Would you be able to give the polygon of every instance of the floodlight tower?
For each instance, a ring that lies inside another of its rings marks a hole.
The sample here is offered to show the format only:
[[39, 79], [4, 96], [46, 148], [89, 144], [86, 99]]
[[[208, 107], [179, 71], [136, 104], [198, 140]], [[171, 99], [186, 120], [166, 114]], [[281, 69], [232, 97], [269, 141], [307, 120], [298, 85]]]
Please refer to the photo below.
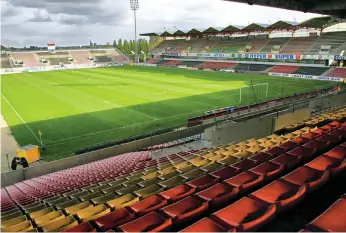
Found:
[[135, 63], [137, 64], [139, 63], [138, 56], [138, 50], [137, 33], [136, 11], [139, 9], [139, 4], [138, 0], [130, 0], [130, 3], [131, 9], [134, 13], [135, 32]]

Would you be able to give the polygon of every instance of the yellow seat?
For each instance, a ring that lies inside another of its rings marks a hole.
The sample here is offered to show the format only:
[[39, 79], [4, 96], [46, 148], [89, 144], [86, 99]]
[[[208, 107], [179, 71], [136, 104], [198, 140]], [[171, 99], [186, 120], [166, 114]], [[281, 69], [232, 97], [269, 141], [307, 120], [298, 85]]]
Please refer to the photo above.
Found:
[[72, 228], [78, 225], [78, 221], [72, 216], [68, 216], [64, 218], [53, 222], [50, 222], [46, 224], [41, 227], [44, 232], [61, 232]]
[[177, 169], [173, 166], [168, 166], [170, 167], [166, 167], [165, 169], [159, 171], [160, 174], [163, 175], [167, 174], [176, 170]]
[[191, 164], [187, 166], [178, 170], [180, 173], [184, 173], [189, 172], [195, 169], [197, 169], [195, 168], [197, 167], [192, 164]]
[[11, 226], [7, 228], [2, 229], [1, 231], [4, 232], [25, 232], [29, 231], [33, 229], [33, 227], [30, 221], [27, 220], [27, 221], [22, 222], [18, 224]]
[[80, 202], [76, 199], [71, 199], [73, 200], [70, 200], [60, 204], [57, 204], [55, 207], [58, 209], [56, 210], [61, 210], [77, 204]]
[[52, 208], [54, 207], [50, 207], [34, 212], [30, 213], [29, 215], [31, 219], [34, 219], [47, 214], [56, 211]]
[[165, 189], [155, 184], [154, 184], [150, 186], [149, 186], [134, 192], [134, 194], [135, 194], [141, 198], [139, 199], [144, 199], [151, 196], [161, 192]]
[[174, 165], [174, 166], [179, 164], [185, 162], [185, 160], [181, 158], [179, 159], [171, 160], [172, 165]]
[[228, 155], [220, 154], [221, 155], [216, 155], [212, 157], [207, 158], [211, 161], [216, 161], [224, 159], [228, 157]]
[[103, 204], [107, 202], [108, 201], [115, 199], [117, 197], [114, 193], [110, 192], [112, 193], [109, 193], [105, 195], [92, 199], [91, 202], [95, 205]]
[[139, 197], [137, 197], [131, 194], [127, 194], [123, 196], [122, 196], [107, 202], [106, 205], [111, 208], [119, 209], [133, 204], [139, 201]]
[[92, 205], [91, 204], [91, 203], [87, 201], [80, 203], [76, 205], [69, 207], [65, 209], [64, 208], [64, 212], [68, 215], [73, 215], [80, 210], [84, 209]]
[[161, 181], [161, 179], [157, 177], [152, 179], [144, 181], [143, 181], [137, 184], [140, 186], [143, 187], [147, 187], [151, 185], [155, 184]]
[[200, 159], [200, 160], [193, 163], [193, 165], [199, 167], [204, 166], [210, 163], [210, 160], [206, 159]]
[[123, 183], [122, 185], [126, 187], [128, 187], [141, 182], [144, 180], [139, 177], [138, 178], [130, 180], [128, 180], [128, 181]]
[[128, 177], [125, 178], [128, 180], [132, 180], [140, 178], [142, 175], [143, 177], [143, 173], [141, 172], [137, 172], [135, 173], [130, 173]]
[[217, 162], [223, 165], [230, 165], [235, 163], [239, 161], [240, 159], [237, 157], [231, 156], [229, 156], [221, 160], [218, 160]]
[[186, 167], [190, 165], [192, 165], [187, 161], [180, 163], [176, 165], [175, 166], [176, 169], [181, 169]]
[[195, 169], [187, 173], [181, 175], [183, 179], [184, 178], [188, 180], [190, 180], [198, 178], [201, 176], [202, 176], [207, 173], [205, 172], [207, 171], [205, 171], [201, 169]]
[[125, 188], [121, 189], [116, 192], [119, 196], [121, 196], [131, 193], [140, 189], [140, 187], [136, 185], [131, 185], [133, 186], [129, 186]]
[[236, 149], [237, 147], [232, 148], [234, 149], [230, 149], [223, 153], [223, 155], [230, 156], [238, 152], [239, 150]]
[[269, 140], [266, 138], [261, 138], [257, 140], [258, 144], [261, 144], [266, 142]]
[[149, 180], [157, 177], [161, 175], [158, 171], [153, 171], [155, 172], [152, 172], [141, 177], [143, 180]]
[[120, 185], [113, 186], [109, 186], [109, 187], [102, 190], [101, 191], [102, 193], [107, 194], [112, 193], [124, 188], [123, 186], [119, 184]]
[[224, 165], [217, 162], [213, 162], [205, 166], [199, 168], [201, 169], [208, 172], [211, 172], [221, 169], [223, 166]]
[[103, 204], [95, 206], [91, 206], [77, 212], [76, 214], [79, 219], [83, 222], [87, 222], [91, 220], [93, 220], [102, 216], [108, 213], [110, 213], [110, 209], [108, 208]]
[[235, 156], [233, 157], [242, 158], [247, 158], [251, 156], [252, 154], [249, 152], [245, 150], [241, 151], [240, 151], [232, 156]]
[[27, 221], [27, 217], [24, 215], [17, 217], [7, 221], [2, 221], [1, 224], [1, 228], [7, 228], [20, 223]]
[[48, 222], [50, 222], [62, 219], [66, 216], [60, 211], [55, 211], [50, 213], [49, 213], [40, 217], [33, 219], [37, 226], [39, 227], [46, 224]]
[[202, 157], [206, 159], [210, 159], [208, 158], [213, 157], [217, 155], [217, 154], [212, 153], [208, 153], [202, 156]]
[[172, 172], [159, 176], [160, 179], [163, 180], [167, 180], [176, 176], [180, 174], [177, 170], [173, 170]]
[[176, 176], [174, 177], [173, 177], [167, 180], [163, 181], [159, 183], [158, 184], [164, 188], [167, 189], [177, 186], [187, 181], [186, 180], [186, 179], [180, 176]]

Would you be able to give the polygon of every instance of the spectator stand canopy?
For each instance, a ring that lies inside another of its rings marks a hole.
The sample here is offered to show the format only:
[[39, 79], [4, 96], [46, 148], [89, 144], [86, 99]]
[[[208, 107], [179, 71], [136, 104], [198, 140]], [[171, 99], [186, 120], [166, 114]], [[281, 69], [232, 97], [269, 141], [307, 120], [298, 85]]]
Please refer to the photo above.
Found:
[[184, 30], [178, 29], [174, 32], [165, 31], [163, 32], [157, 32], [139, 34], [142, 36], [149, 36], [172, 37], [195, 37], [215, 35], [223, 35], [242, 34], [246, 34], [254, 32], [261, 32], [284, 31], [294, 31], [302, 29], [311, 29], [323, 31], [322, 30], [340, 22], [339, 20], [333, 19], [329, 16], [324, 16], [310, 19], [299, 23], [298, 22], [278, 21], [272, 24], [268, 24], [252, 23], [246, 26], [242, 26], [230, 25], [225, 28], [215, 27], [210, 27], [206, 29], [202, 29], [194, 28], [190, 30]]

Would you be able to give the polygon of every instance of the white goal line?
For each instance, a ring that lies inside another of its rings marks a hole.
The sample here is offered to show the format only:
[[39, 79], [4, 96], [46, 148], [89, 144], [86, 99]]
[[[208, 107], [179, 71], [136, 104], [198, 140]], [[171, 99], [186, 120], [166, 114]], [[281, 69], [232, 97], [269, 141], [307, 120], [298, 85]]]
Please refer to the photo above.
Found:
[[258, 86], [266, 85], [266, 98], [268, 98], [269, 83], [261, 83], [259, 84], [252, 85], [250, 86], [246, 86], [240, 87], [240, 92], [239, 103], [243, 102], [242, 101], [242, 89], [244, 88], [248, 88]]

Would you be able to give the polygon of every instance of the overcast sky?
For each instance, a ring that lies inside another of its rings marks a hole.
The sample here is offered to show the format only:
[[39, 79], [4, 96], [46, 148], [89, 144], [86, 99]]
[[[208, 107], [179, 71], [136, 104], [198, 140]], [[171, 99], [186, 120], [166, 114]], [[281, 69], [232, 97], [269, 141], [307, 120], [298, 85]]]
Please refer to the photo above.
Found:
[[[77, 45], [88, 44], [90, 38], [97, 43], [111, 42], [115, 39], [122, 38], [133, 38], [133, 14], [130, 8], [129, 0], [1, 0], [1, 43], [8, 46], [46, 45], [48, 41], [53, 41], [60, 45]], [[272, 23], [279, 20], [295, 21], [299, 22], [319, 15], [277, 9], [222, 1], [223, 0], [139, 0], [140, 6], [138, 13], [138, 33], [161, 31], [174, 27], [181, 29], [206, 28], [210, 26], [223, 27], [230, 25], [246, 25], [250, 23]]]

